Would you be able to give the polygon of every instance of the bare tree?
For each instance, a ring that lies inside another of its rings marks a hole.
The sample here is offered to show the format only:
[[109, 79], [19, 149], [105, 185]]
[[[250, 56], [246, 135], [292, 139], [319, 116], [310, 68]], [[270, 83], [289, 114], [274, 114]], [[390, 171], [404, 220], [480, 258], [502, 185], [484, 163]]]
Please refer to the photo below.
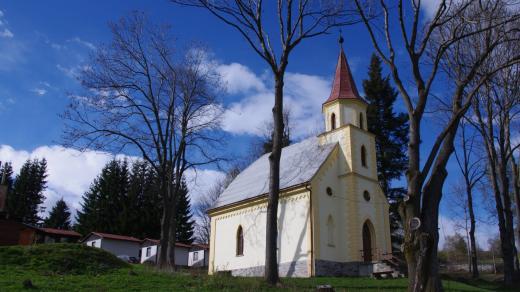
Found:
[[474, 279], [479, 277], [477, 253], [475, 235], [476, 223], [473, 202], [473, 191], [476, 185], [486, 173], [483, 167], [481, 158], [478, 154], [477, 141], [477, 135], [468, 131], [468, 121], [462, 120], [459, 126], [459, 139], [460, 143], [459, 147], [460, 151], [455, 150], [455, 154], [456, 160], [464, 180], [465, 206], [464, 211], [468, 213], [470, 226], [467, 232], [469, 238], [468, 242], [470, 257], [470, 270]]
[[[499, 228], [502, 252], [504, 263], [504, 280], [508, 285], [513, 281], [515, 266], [515, 261], [518, 269], [518, 261], [515, 241], [512, 205], [511, 186], [515, 189], [516, 178], [512, 178], [508, 170], [514, 158], [514, 152], [520, 147], [520, 143], [513, 140], [511, 131], [518, 126], [518, 116], [520, 112], [520, 96], [517, 88], [519, 81], [519, 67], [515, 66], [498, 72], [493, 79], [488, 81], [473, 104], [475, 115], [473, 123], [482, 137], [486, 148], [488, 173], [494, 195]], [[505, 58], [510, 54], [512, 47], [508, 46], [495, 56], [495, 60]]]
[[[310, 0], [247, 1], [237, 0], [171, 0], [176, 3], [205, 9], [222, 21], [237, 30], [258, 56], [266, 62], [274, 76], [274, 93], [272, 151], [269, 157], [270, 170], [266, 225], [266, 240], [265, 277], [268, 283], [275, 284], [279, 282], [277, 259], [277, 217], [279, 194], [279, 179], [280, 161], [284, 129], [283, 116], [284, 77], [289, 61], [290, 54], [303, 41], [326, 33], [333, 28], [354, 23], [351, 12], [345, 8], [342, 0], [330, 0], [326, 1]], [[280, 44], [277, 51], [272, 44]], [[273, 30], [272, 25], [276, 22]], [[275, 42], [278, 38], [279, 42]]]
[[[405, 104], [409, 119], [409, 139], [408, 150], [409, 162], [406, 176], [408, 185], [407, 194], [400, 209], [405, 231], [405, 238], [403, 247], [408, 267], [409, 283], [409, 291], [442, 291], [442, 286], [439, 276], [437, 255], [439, 206], [443, 187], [447, 174], [446, 166], [454, 148], [454, 142], [459, 122], [470, 106], [473, 98], [482, 84], [492, 76], [494, 71], [518, 61], [518, 56], [504, 63], [495, 64], [494, 69], [484, 74], [478, 74], [483, 64], [500, 44], [509, 42], [514, 26], [507, 25], [518, 20], [519, 15], [508, 15], [504, 12], [506, 1], [460, 1], [442, 0], [431, 19], [426, 19], [422, 10], [422, 1], [385, 1], [355, 0], [356, 7], [368, 31], [376, 51], [389, 68], [393, 79]], [[442, 78], [438, 76], [450, 77], [446, 80], [452, 87], [451, 93], [447, 93], [446, 104], [449, 109], [448, 119], [434, 139], [434, 143], [429, 150], [421, 149], [421, 127], [435, 81]], [[442, 72], [451, 61], [452, 71]], [[396, 51], [404, 49], [404, 55], [397, 58]], [[404, 83], [409, 77], [414, 81], [411, 85]], [[426, 159], [421, 161], [421, 152], [426, 154]], [[394, 37], [395, 31], [400, 36]]]
[[189, 168], [220, 161], [213, 151], [220, 141], [212, 130], [218, 126], [220, 114], [216, 105], [215, 94], [218, 89], [219, 79], [204, 61], [204, 51], [194, 47], [189, 48], [183, 53], [172, 46], [174, 42], [168, 27], [150, 24], [142, 13], [137, 12], [110, 25], [113, 42], [98, 49], [91, 59], [90, 64], [81, 74], [79, 78], [85, 90], [81, 95], [71, 96], [71, 103], [63, 117], [66, 122], [64, 137], [65, 144], [76, 147], [82, 150], [91, 149], [142, 156], [158, 174], [159, 188], [163, 206], [161, 225], [160, 250], [158, 264], [161, 268], [174, 268], [174, 259], [176, 199], [185, 171]]
[[[247, 165], [253, 162], [263, 155], [267, 153], [271, 153], [273, 145], [273, 130], [274, 128], [272, 120], [264, 122], [260, 128], [261, 136], [256, 139], [252, 140], [251, 148], [246, 159]], [[282, 148], [290, 145], [293, 141], [292, 142], [291, 130], [293, 129], [292, 120], [292, 116], [290, 110], [284, 107], [283, 122], [284, 126], [282, 140]]]

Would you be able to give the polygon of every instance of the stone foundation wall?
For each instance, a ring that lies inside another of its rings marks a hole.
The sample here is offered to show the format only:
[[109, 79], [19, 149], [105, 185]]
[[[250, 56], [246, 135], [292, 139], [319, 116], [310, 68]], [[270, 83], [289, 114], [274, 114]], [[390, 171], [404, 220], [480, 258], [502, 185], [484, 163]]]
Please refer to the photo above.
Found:
[[315, 268], [315, 272], [316, 276], [370, 276], [374, 270], [374, 263], [356, 262], [338, 262], [322, 260], [316, 260]]
[[[309, 277], [309, 274], [307, 266], [307, 261], [295, 261], [297, 262], [279, 263], [279, 275], [282, 277]], [[258, 266], [254, 267], [250, 267], [248, 268], [231, 270], [231, 274], [234, 276], [255, 277], [263, 277], [264, 273], [264, 266]]]

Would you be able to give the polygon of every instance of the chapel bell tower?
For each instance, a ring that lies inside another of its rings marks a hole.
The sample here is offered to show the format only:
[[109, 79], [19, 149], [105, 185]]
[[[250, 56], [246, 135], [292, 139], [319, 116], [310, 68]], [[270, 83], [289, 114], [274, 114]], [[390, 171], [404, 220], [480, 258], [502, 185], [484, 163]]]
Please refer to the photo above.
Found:
[[322, 110], [325, 120], [325, 131], [330, 132], [350, 124], [363, 130], [367, 130], [366, 114], [367, 104], [360, 96], [357, 89], [354, 81], [342, 46], [343, 39], [340, 35], [339, 41], [340, 45], [340, 52], [335, 73], [332, 89], [329, 97], [322, 106]]
[[346, 163], [340, 167], [341, 174], [355, 173], [377, 181], [377, 171], [375, 145], [375, 136], [368, 131], [367, 118], [366, 114], [368, 105], [366, 101], [360, 96], [353, 78], [342, 45], [344, 39], [340, 36], [339, 40], [340, 46], [340, 52], [337, 64], [333, 83], [331, 93], [327, 100], [322, 104], [322, 112], [324, 116], [325, 124], [325, 132], [319, 135], [322, 144], [338, 142], [341, 149], [341, 155]]

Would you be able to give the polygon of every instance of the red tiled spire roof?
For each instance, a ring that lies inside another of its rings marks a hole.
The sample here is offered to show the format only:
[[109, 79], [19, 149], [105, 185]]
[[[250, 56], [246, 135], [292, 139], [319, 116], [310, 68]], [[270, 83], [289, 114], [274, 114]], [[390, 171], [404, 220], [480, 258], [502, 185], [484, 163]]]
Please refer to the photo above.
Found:
[[[332, 88], [331, 93], [329, 97], [325, 103], [333, 101], [337, 99], [357, 99], [364, 102], [364, 101], [359, 94], [352, 76], [351, 71], [344, 52], [342, 47], [341, 47], [335, 74]], [[342, 38], [340, 38], [340, 45], [342, 42]]]

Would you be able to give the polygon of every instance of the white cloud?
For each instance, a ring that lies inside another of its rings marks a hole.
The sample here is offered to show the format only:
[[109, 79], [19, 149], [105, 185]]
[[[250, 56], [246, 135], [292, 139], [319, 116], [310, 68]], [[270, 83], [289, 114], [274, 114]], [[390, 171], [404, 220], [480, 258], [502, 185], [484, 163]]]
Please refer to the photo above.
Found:
[[74, 38], [68, 40], [68, 42], [74, 42], [82, 45], [92, 50], [95, 50], [96, 48], [96, 47], [93, 43], [83, 40], [82, 39], [78, 37], [74, 37]]
[[56, 67], [59, 71], [63, 72], [67, 77], [74, 79], [76, 79], [80, 74], [83, 70], [88, 70], [90, 67], [86, 65], [78, 65], [71, 67], [67, 67], [60, 65], [62, 64], [57, 64]]
[[30, 91], [40, 96], [42, 96], [46, 94], [47, 92], [47, 90], [42, 88], [35, 88]]
[[195, 170], [191, 169], [186, 172], [186, 182], [188, 186], [189, 190], [189, 194], [192, 204], [192, 206], [198, 202], [199, 202], [200, 198], [204, 195], [212, 188], [216, 181], [224, 179], [226, 173], [216, 170], [211, 170], [207, 169]]
[[9, 29], [5, 28], [4, 27], [3, 31], [0, 31], [0, 37], [7, 38], [13, 38], [14, 36], [14, 35]]
[[[223, 117], [222, 128], [226, 131], [237, 134], [261, 135], [264, 124], [272, 118], [272, 107], [274, 103], [274, 92], [265, 79], [257, 76], [247, 67], [240, 64], [233, 63], [229, 65], [218, 65], [219, 71], [227, 85], [230, 94], [241, 94], [241, 99], [228, 105]], [[321, 106], [330, 92], [330, 79], [319, 76], [288, 72], [285, 76], [284, 99], [284, 105], [291, 113], [292, 132], [295, 138], [301, 138], [320, 131], [322, 126]]]
[[[13, 38], [14, 36], [14, 35], [10, 29], [4, 27], [1, 31], [0, 29], [0, 38]], [[7, 24], [7, 20], [3, 19], [4, 18], [4, 14], [1, 10], [0, 12], [0, 27], [2, 27], [6, 25]]]
[[263, 81], [258, 77], [247, 67], [241, 64], [237, 63], [232, 63], [227, 65], [224, 64], [217, 66], [216, 70], [221, 76], [226, 83], [226, 88], [228, 92], [232, 94], [248, 92], [251, 90], [258, 91], [265, 91], [266, 89]]
[[[46, 199], [43, 205], [48, 211], [54, 205], [56, 201], [63, 197], [69, 206], [77, 210], [80, 208], [81, 198], [85, 191], [87, 191], [94, 178], [99, 174], [104, 165], [115, 156], [106, 152], [92, 151], [81, 152], [73, 149], [55, 145], [51, 146], [41, 146], [31, 151], [21, 150], [15, 149], [8, 145], [0, 145], [0, 161], [6, 162], [8, 161], [12, 162], [14, 172], [18, 173], [22, 165], [27, 159], [44, 158], [47, 160], [48, 175], [48, 188], [45, 192]], [[214, 181], [224, 176], [221, 172], [213, 170], [201, 170], [196, 171], [192, 170], [188, 171], [186, 176], [191, 198], [193, 202], [199, 198], [200, 194], [204, 194], [212, 185]], [[132, 161], [137, 158], [117, 154], [116, 158], [127, 158]]]

